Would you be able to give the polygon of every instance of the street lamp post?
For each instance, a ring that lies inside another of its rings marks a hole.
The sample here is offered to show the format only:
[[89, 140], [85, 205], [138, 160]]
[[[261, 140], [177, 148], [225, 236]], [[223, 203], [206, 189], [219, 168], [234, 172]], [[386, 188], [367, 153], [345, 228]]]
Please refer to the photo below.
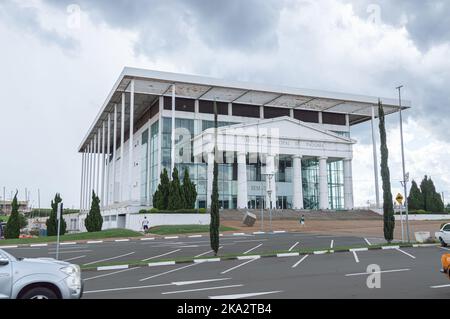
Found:
[[403, 135], [402, 114], [401, 90], [403, 87], [403, 85], [400, 86], [396, 88], [398, 90], [399, 94], [399, 106], [400, 126], [401, 148], [402, 160], [402, 164], [403, 180], [402, 185], [404, 190], [405, 202], [406, 227], [407, 239], [409, 243], [410, 241], [409, 227], [408, 212], [407, 190], [407, 178], [405, 168], [404, 146]]

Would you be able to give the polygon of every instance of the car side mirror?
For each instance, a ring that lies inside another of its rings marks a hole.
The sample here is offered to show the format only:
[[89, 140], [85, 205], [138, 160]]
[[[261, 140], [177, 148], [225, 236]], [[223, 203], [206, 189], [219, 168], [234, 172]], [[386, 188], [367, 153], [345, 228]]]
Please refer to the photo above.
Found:
[[9, 260], [7, 259], [0, 259], [0, 266], [5, 266], [9, 264]]

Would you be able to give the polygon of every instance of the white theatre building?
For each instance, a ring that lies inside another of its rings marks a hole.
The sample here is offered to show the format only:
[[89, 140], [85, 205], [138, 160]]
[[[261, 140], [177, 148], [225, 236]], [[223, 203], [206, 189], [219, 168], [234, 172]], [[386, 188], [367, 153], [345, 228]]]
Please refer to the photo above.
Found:
[[[165, 168], [170, 172], [176, 165], [181, 177], [186, 168], [198, 188], [197, 207], [209, 207], [214, 163], [214, 100], [218, 108], [217, 160], [219, 164], [219, 193], [221, 207], [225, 209], [256, 209], [270, 206], [275, 209], [353, 210], [352, 157], [355, 140], [351, 139], [351, 127], [366, 121], [372, 121], [372, 140], [378, 132], [374, 119], [378, 117], [377, 97], [327, 92], [216, 79], [204, 77], [131, 68], [125, 68], [107, 98], [78, 149], [82, 156], [81, 193], [80, 203], [82, 211], [89, 210], [92, 189], [99, 195], [103, 213], [126, 214], [152, 207], [152, 198], [158, 184], [161, 171]], [[398, 100], [382, 98], [385, 114], [399, 112]], [[374, 172], [377, 177], [377, 148], [374, 143]], [[374, 178], [374, 188], [379, 202], [378, 179]], [[403, 109], [410, 108], [410, 101], [404, 101]]]

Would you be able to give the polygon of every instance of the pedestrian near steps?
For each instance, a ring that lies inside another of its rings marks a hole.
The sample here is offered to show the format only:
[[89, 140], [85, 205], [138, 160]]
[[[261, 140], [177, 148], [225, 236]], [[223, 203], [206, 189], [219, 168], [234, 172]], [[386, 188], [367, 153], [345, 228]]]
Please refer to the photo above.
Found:
[[149, 222], [145, 216], [144, 219], [142, 222], [143, 231], [145, 232], [149, 230], [148, 229]]
[[300, 223], [303, 227], [305, 224], [305, 219], [303, 214], [300, 219]]

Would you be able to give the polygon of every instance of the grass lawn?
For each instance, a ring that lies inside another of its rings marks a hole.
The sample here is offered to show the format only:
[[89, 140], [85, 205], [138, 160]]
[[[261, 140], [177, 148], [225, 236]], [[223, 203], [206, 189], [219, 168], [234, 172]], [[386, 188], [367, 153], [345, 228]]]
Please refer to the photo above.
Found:
[[[209, 225], [168, 225], [166, 226], [159, 226], [153, 227], [149, 229], [149, 233], [153, 234], [162, 235], [180, 234], [195, 233], [209, 233]], [[230, 227], [224, 226], [220, 226], [219, 232], [228, 231], [233, 231], [238, 229]]]
[[[61, 236], [59, 240], [64, 241], [90, 240], [102, 239], [110, 238], [131, 237], [137, 237], [142, 236], [142, 233], [136, 232], [131, 230], [123, 229], [110, 229], [108, 230], [100, 231], [100, 232], [69, 234]], [[35, 243], [39, 243], [56, 242], [56, 236], [48, 236], [50, 237], [29, 238], [0, 240], [0, 249], [2, 245], [23, 244]]]
[[9, 217], [10, 216], [0, 216], [0, 222], [7, 222], [7, 221]]

